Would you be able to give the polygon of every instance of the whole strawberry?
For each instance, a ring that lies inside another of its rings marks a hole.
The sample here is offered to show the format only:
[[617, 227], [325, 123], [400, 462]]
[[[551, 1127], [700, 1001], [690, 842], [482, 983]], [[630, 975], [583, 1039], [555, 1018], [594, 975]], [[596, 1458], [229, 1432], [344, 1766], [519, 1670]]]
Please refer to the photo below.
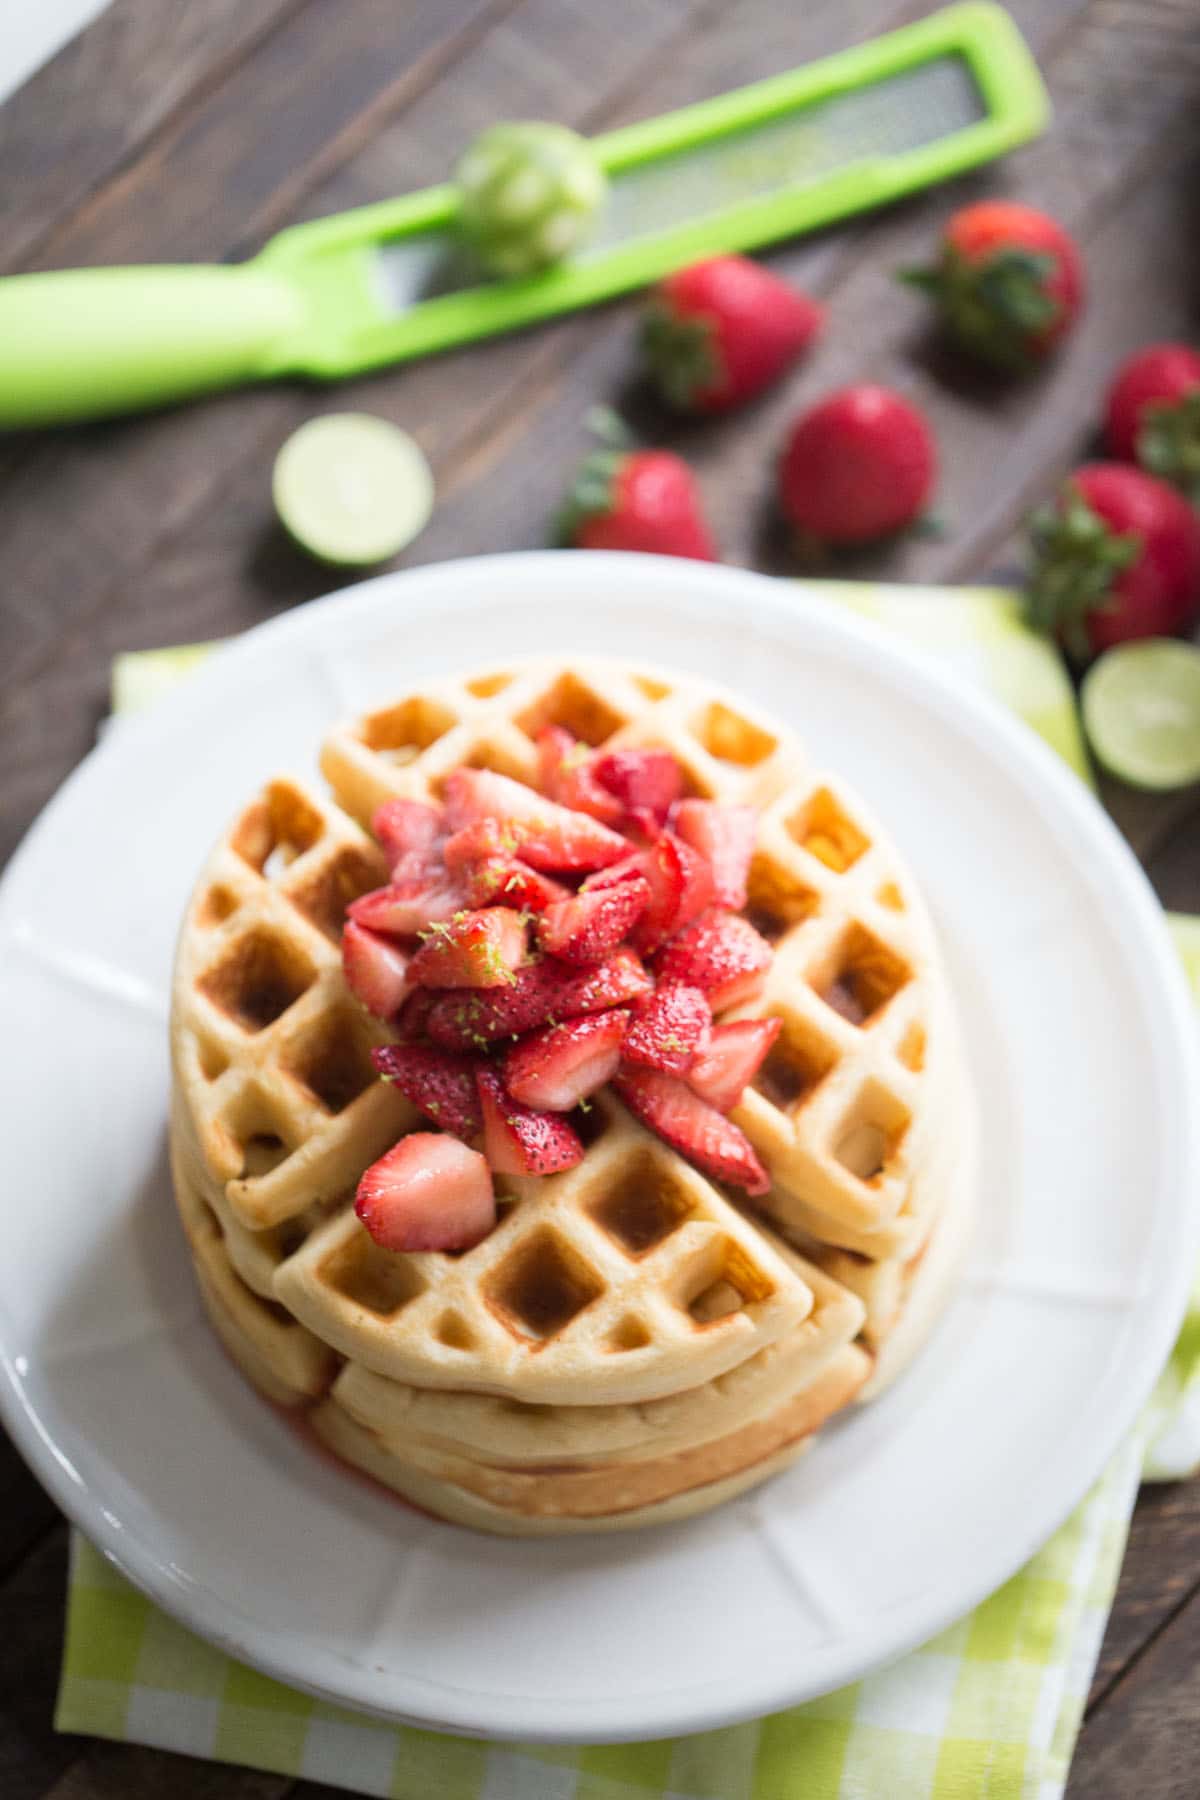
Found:
[[764, 390], [805, 350], [822, 326], [825, 311], [808, 297], [760, 265], [737, 255], [710, 258], [670, 275], [653, 290], [646, 309], [642, 338], [644, 359], [663, 398], [678, 410], [713, 414], [732, 409]]
[[1031, 523], [1035, 560], [1028, 591], [1028, 615], [1032, 626], [1056, 637], [1073, 657], [1084, 660], [1129, 639], [1170, 635], [1190, 625], [1200, 611], [1200, 520], [1179, 494], [1167, 484], [1128, 464], [1098, 463], [1082, 466], [1068, 479], [1055, 504], [1039, 512]]
[[1180, 488], [1195, 505], [1200, 505], [1200, 352], [1182, 343], [1153, 344], [1134, 354], [1120, 367], [1107, 396], [1104, 429], [1106, 448], [1117, 459], [1133, 461]]
[[779, 471], [780, 502], [787, 518], [804, 536], [832, 545], [864, 543], [893, 534], [911, 524], [926, 507], [936, 478], [938, 453], [929, 426], [915, 406], [888, 388], [858, 384], [832, 393], [794, 423], [787, 439]]
[[905, 271], [902, 278], [932, 295], [952, 336], [968, 351], [999, 367], [1018, 371], [1038, 364], [1070, 328], [1084, 304], [1085, 277], [1080, 254], [1071, 236], [1048, 215], [1023, 204], [999, 200], [976, 203], [953, 214], [943, 232], [938, 260], [934, 267]]
[[594, 451], [583, 463], [559, 522], [561, 541], [583, 548], [650, 552], [708, 561], [717, 560], [717, 552], [704, 517], [693, 473], [679, 456], [663, 450], [613, 448]]

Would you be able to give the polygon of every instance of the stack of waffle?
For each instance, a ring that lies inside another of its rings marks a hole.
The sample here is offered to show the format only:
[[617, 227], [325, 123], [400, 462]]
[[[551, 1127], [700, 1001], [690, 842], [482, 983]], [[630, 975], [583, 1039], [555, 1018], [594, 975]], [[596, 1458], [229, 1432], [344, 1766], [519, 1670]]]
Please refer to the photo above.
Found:
[[[433, 1513], [496, 1532], [539, 1533], [619, 1528], [698, 1513], [789, 1464], [835, 1411], [883, 1386], [925, 1337], [950, 1287], [970, 1214], [970, 1105], [949, 997], [924, 905], [890, 843], [841, 784], [813, 772], [792, 736], [705, 684], [606, 664], [537, 662], [434, 684], [331, 735], [321, 757], [334, 802], [280, 778], [247, 808], [207, 863], [183, 923], [173, 992], [171, 1152], [176, 1195], [207, 1311], [235, 1361], [270, 1399], [305, 1410], [313, 1430], [335, 1452]], [[498, 1225], [479, 1246], [460, 1254], [387, 1252], [368, 1237], [352, 1210], [357, 1177], [404, 1132], [428, 1127], [393, 1088], [374, 1077], [369, 1051], [389, 1034], [354, 1002], [343, 982], [338, 939], [347, 903], [388, 878], [365, 824], [388, 797], [436, 798], [447, 774], [466, 764], [536, 782], [535, 734], [549, 721], [593, 745], [662, 745], [676, 755], [692, 793], [761, 808], [747, 912], [776, 950], [766, 992], [728, 1017], [778, 1014], [784, 1023], [772, 1053], [734, 1114], [771, 1175], [772, 1191], [749, 1211], [637, 1123], [606, 1088], [594, 1100], [583, 1162], [550, 1178], [497, 1178]]]

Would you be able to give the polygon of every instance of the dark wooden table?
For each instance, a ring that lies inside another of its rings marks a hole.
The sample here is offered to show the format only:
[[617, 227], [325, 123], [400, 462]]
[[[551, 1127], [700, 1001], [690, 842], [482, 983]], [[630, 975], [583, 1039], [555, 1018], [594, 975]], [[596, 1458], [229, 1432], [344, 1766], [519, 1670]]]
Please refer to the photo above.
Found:
[[[784, 422], [798, 402], [850, 378], [880, 378], [918, 396], [941, 435], [945, 531], [839, 567], [839, 573], [949, 582], [1006, 576], [1018, 567], [1023, 514], [1090, 445], [1098, 395], [1119, 356], [1153, 337], [1200, 337], [1200, 6], [1196, 0], [1014, 0], [1011, 9], [1039, 55], [1056, 103], [1054, 131], [994, 171], [771, 255], [771, 262], [829, 302], [828, 340], [805, 371], [745, 417], [679, 431], [629, 383], [633, 305], [619, 305], [324, 393], [293, 386], [223, 397], [169, 415], [0, 443], [0, 743], [0, 857], [6, 855], [94, 738], [114, 651], [232, 634], [328, 588], [331, 578], [289, 549], [272, 522], [267, 483], [273, 450], [296, 424], [322, 409], [364, 406], [416, 433], [436, 468], [440, 506], [408, 561], [540, 544], [596, 400], [616, 401], [649, 436], [667, 438], [694, 460], [729, 559], [795, 573], [770, 512], [771, 465]], [[469, 0], [273, 0], [117, 0], [109, 12], [0, 109], [0, 272], [89, 264], [242, 257], [283, 225], [441, 180], [464, 141], [495, 117], [557, 117], [589, 132], [645, 116], [799, 63], [932, 10], [889, 0]], [[1072, 1800], [1195, 1800], [1200, 1786], [1200, 1481], [1143, 1494], [1072, 1777]], [[332, 1790], [54, 1734], [50, 1724], [61, 1638], [67, 1528], [8, 1446], [0, 1457], [0, 1796], [12, 1800], [178, 1795], [179, 1800], [314, 1800]], [[1003, 192], [1046, 206], [1081, 236], [1091, 273], [1092, 300], [1085, 324], [1045, 378], [1013, 385], [972, 377], [928, 336], [919, 300], [895, 286], [890, 270], [927, 252], [940, 219], [966, 197]], [[1169, 906], [1200, 911], [1200, 817], [1195, 793], [1152, 805], [1114, 790], [1107, 797]]]

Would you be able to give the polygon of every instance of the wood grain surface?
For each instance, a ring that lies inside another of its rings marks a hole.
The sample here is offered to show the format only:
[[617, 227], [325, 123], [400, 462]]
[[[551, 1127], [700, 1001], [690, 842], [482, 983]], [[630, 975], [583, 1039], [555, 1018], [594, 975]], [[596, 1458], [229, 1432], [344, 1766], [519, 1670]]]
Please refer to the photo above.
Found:
[[[1197, 0], [1013, 0], [1010, 8], [1040, 58], [1056, 107], [1054, 131], [995, 169], [773, 252], [767, 260], [829, 303], [828, 338], [805, 370], [737, 419], [683, 427], [665, 417], [631, 378], [632, 300], [329, 390], [295, 383], [219, 397], [157, 416], [0, 440], [0, 743], [0, 860], [94, 740], [115, 651], [230, 635], [330, 587], [330, 576], [291, 550], [272, 519], [268, 488], [273, 452], [296, 423], [321, 411], [360, 406], [405, 424], [431, 456], [440, 495], [434, 520], [400, 565], [542, 543], [595, 402], [615, 403], [648, 438], [669, 442], [694, 461], [727, 559], [781, 574], [802, 573], [771, 509], [771, 470], [785, 421], [800, 404], [842, 381], [870, 376], [913, 394], [932, 417], [942, 447], [941, 532], [832, 564], [820, 573], [951, 582], [1019, 576], [1024, 515], [1093, 444], [1098, 393], [1121, 355], [1152, 337], [1200, 338], [1200, 5]], [[484, 0], [294, 0], [116, 0], [109, 10], [0, 109], [0, 272], [118, 262], [240, 258], [285, 225], [440, 180], [471, 134], [497, 117], [554, 117], [593, 132], [703, 97], [861, 40], [933, 9], [890, 0]], [[0, 1800], [332, 1800], [333, 1790], [51, 1732], [65, 1586], [66, 1526], [10, 1447], [0, 1441]], [[1074, 1768], [1069, 1800], [1196, 1800], [1200, 1793], [1200, 1482], [1142, 1494]], [[1079, 233], [1090, 270], [1087, 318], [1051, 371], [1032, 381], [1000, 383], [967, 368], [930, 334], [922, 302], [892, 281], [892, 269], [927, 254], [941, 219], [967, 198], [1001, 192], [1047, 207]], [[1200, 798], [1194, 790], [1162, 801], [1110, 786], [1105, 796], [1168, 906], [1200, 912]]]

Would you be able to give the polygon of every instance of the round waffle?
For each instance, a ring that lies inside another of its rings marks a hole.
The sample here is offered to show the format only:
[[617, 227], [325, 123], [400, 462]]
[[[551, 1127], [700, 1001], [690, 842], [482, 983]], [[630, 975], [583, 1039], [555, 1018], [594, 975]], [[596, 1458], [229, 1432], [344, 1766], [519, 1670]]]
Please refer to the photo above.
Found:
[[[551, 1528], [559, 1521], [606, 1521], [614, 1523], [673, 1502], [687, 1502], [720, 1485], [750, 1485], [781, 1457], [789, 1460], [831, 1415], [849, 1403], [870, 1373], [870, 1358], [855, 1345], [846, 1345], [801, 1392], [793, 1394], [769, 1415], [722, 1437], [660, 1456], [566, 1468], [556, 1463], [514, 1469], [451, 1455], [419, 1443], [408, 1444], [402, 1454], [353, 1420], [359, 1445], [364, 1435], [371, 1444], [373, 1465], [367, 1470], [401, 1490], [414, 1473], [468, 1495], [527, 1523], [528, 1529]], [[319, 1434], [338, 1429], [331, 1422], [341, 1410], [335, 1398], [317, 1408], [312, 1421]]]
[[[943, 1304], [969, 1212], [968, 1095], [934, 934], [914, 885], [889, 842], [844, 785], [811, 769], [794, 738], [709, 685], [608, 664], [537, 661], [435, 684], [330, 735], [321, 758], [335, 801], [279, 778], [244, 811], [209, 859], [184, 920], [173, 987], [171, 1168], [204, 1303], [232, 1357], [271, 1399], [311, 1409], [313, 1428], [339, 1453], [431, 1510], [493, 1530], [595, 1529], [700, 1511], [789, 1461], [833, 1411], [879, 1386], [925, 1336]], [[393, 795], [437, 799], [446, 776], [465, 763], [535, 780], [535, 732], [553, 721], [591, 744], [666, 746], [693, 793], [761, 808], [747, 911], [776, 950], [765, 994], [735, 1016], [780, 1015], [784, 1030], [735, 1114], [773, 1180], [762, 1206], [802, 1256], [646, 1130], [607, 1091], [597, 1097], [583, 1163], [552, 1178], [498, 1180], [499, 1223], [480, 1246], [459, 1255], [381, 1251], [356, 1221], [351, 1198], [360, 1173], [419, 1118], [390, 1085], [373, 1079], [369, 1050], [388, 1037], [345, 989], [337, 945], [346, 904], [387, 877], [365, 823]]]
[[421, 1509], [466, 1527], [505, 1536], [547, 1536], [630, 1529], [676, 1522], [714, 1508], [790, 1466], [812, 1443], [811, 1435], [797, 1439], [772, 1456], [724, 1478], [686, 1488], [666, 1499], [606, 1512], [581, 1515], [532, 1515], [496, 1504], [467, 1488], [424, 1471], [398, 1464], [380, 1448], [379, 1442], [333, 1403], [325, 1403], [310, 1413], [311, 1428], [322, 1443], [339, 1457]]

